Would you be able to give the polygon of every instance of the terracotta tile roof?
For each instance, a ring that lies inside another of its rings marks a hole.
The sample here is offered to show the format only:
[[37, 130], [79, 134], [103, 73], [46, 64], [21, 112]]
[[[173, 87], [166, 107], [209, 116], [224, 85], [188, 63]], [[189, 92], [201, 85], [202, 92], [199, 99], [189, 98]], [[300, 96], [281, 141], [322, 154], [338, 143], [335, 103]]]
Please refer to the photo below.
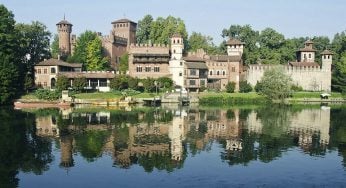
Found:
[[69, 63], [56, 59], [50, 59], [43, 61], [35, 65], [38, 66], [61, 66], [70, 67], [81, 68], [82, 66], [82, 64], [76, 63]]
[[208, 69], [208, 68], [206, 64], [201, 62], [185, 62], [185, 64], [186, 68], [191, 69]]
[[240, 40], [234, 38], [230, 38], [226, 43], [228, 45], [239, 45], [243, 44], [244, 46], [245, 43], [240, 41]]
[[212, 55], [211, 57], [210, 55], [210, 60], [221, 62], [228, 62], [226, 61], [233, 62], [240, 62], [241, 60], [241, 56], [237, 55], [239, 56], [235, 56], [221, 55]]
[[313, 67], [317, 67], [321, 66], [317, 63], [313, 62], [290, 62], [289, 65], [295, 67], [300, 67], [304, 66], [309, 67], [307, 66]]
[[111, 22], [112, 24], [119, 23], [130, 23], [128, 22], [133, 23], [137, 23], [132, 21], [128, 19], [123, 18], [125, 19], [114, 20], [116, 21]]
[[73, 25], [71, 23], [66, 20], [63, 20], [59, 22], [55, 25], [67, 24], [68, 25]]
[[299, 52], [315, 52], [318, 51], [312, 48], [302, 48], [297, 51]]
[[92, 78], [106, 78], [110, 79], [115, 77], [115, 76], [114, 72], [106, 71], [90, 71], [86, 72], [66, 72], [58, 73], [65, 76], [68, 78], [75, 78], [79, 77]]
[[184, 60], [187, 62], [205, 62], [205, 59], [201, 58], [202, 57], [192, 56], [186, 56], [188, 57], [183, 57], [183, 61]]
[[178, 33], [176, 33], [172, 35], [172, 37], [181, 38], [182, 36]]
[[322, 55], [334, 55], [334, 53], [328, 50], [324, 50], [321, 54]]

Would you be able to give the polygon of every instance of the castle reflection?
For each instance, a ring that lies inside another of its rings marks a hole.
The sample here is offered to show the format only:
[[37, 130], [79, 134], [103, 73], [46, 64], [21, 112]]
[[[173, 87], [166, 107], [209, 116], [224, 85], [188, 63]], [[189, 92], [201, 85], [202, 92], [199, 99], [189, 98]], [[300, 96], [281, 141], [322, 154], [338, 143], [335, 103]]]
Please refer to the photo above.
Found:
[[85, 109], [65, 110], [46, 116], [36, 117], [36, 135], [44, 137], [53, 137], [59, 140], [61, 152], [60, 167], [69, 168], [77, 165], [73, 158], [73, 153], [78, 152], [88, 161], [93, 161], [105, 154], [112, 156], [114, 166], [121, 168], [128, 168], [132, 165], [137, 164], [143, 167], [146, 171], [150, 172], [154, 169], [172, 171], [177, 168], [181, 168], [188, 154], [195, 155], [199, 152], [208, 149], [212, 143], [218, 143], [223, 149], [221, 159], [231, 165], [238, 164], [246, 164], [254, 159], [266, 162], [274, 160], [291, 147], [299, 147], [304, 152], [314, 155], [324, 155], [330, 142], [330, 108], [325, 107], [310, 109], [303, 109], [288, 107], [267, 107], [251, 109], [205, 109], [197, 107], [184, 108], [175, 106], [168, 106], [160, 108], [138, 108], [123, 110], [91, 110]]

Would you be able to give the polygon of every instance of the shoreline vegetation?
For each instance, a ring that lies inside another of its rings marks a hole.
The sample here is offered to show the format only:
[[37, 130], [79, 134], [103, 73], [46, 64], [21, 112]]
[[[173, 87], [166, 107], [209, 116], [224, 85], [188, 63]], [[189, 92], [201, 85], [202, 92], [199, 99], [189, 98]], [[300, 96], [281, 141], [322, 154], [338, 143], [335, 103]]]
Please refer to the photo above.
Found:
[[[198, 98], [198, 104], [202, 106], [217, 106], [240, 105], [262, 105], [270, 103], [282, 103], [282, 101], [274, 101], [272, 102], [263, 96], [255, 92], [243, 93], [210, 92], [201, 92], [199, 93], [190, 95]], [[330, 99], [321, 99], [320, 96], [321, 92], [294, 92], [291, 96], [283, 101], [283, 103], [288, 104], [297, 104], [302, 103], [306, 104], [313, 103], [346, 103], [346, 96], [344, 96], [340, 93], [331, 93]], [[100, 105], [104, 104], [112, 106], [113, 105], [120, 105], [116, 103], [124, 99], [124, 95], [118, 92], [108, 92], [104, 93], [98, 92], [91, 93], [79, 93], [74, 95], [76, 101], [87, 101], [93, 104]], [[16, 100], [23, 103], [39, 103], [43, 105], [48, 104], [62, 102], [59, 100], [42, 100], [37, 98], [34, 93], [30, 93], [25, 95], [23, 95], [20, 99]], [[162, 97], [165, 93], [157, 93], [159, 94], [151, 93], [144, 92], [137, 94], [131, 96], [134, 100], [140, 103], [141, 99], [152, 98], [156, 96], [160, 96]]]

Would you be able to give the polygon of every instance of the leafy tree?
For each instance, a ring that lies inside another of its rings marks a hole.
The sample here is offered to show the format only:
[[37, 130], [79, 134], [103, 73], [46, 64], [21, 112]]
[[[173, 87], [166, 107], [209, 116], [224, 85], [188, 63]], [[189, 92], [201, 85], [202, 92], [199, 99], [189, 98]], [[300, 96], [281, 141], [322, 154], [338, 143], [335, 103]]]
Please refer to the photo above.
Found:
[[189, 38], [188, 45], [189, 43], [188, 49], [191, 51], [195, 51], [198, 49], [202, 49], [208, 53], [209, 54], [213, 54], [218, 52], [217, 48], [212, 41], [213, 41], [213, 38], [209, 36], [205, 36], [200, 33], [194, 32], [193, 31]]
[[259, 81], [258, 80], [254, 88], [256, 92], [260, 93], [259, 92], [262, 90], [262, 83]]
[[127, 89], [129, 86], [129, 77], [125, 75], [118, 75], [110, 81], [110, 88], [114, 89], [115, 90], [120, 90]]
[[70, 59], [69, 57], [69, 62], [71, 62], [71, 60], [75, 63], [83, 63], [85, 66], [87, 62], [88, 47], [90, 42], [97, 38], [97, 34], [94, 32], [87, 30], [78, 37], [76, 43], [75, 51], [72, 57]]
[[279, 68], [274, 68], [265, 71], [263, 76], [261, 80], [262, 88], [259, 93], [263, 95], [266, 97], [271, 100], [278, 100], [278, 99], [282, 100], [290, 96], [291, 92], [292, 81], [290, 77], [289, 76], [285, 74], [283, 70]]
[[252, 91], [252, 88], [250, 84], [248, 83], [246, 82], [248, 81], [241, 81], [239, 84], [239, 92], [242, 93], [247, 93]]
[[59, 54], [60, 54], [59, 43], [59, 38], [57, 34], [55, 34], [53, 40], [52, 44], [51, 45], [51, 54], [53, 58], [57, 59]]
[[24, 89], [28, 94], [29, 89], [31, 89], [33, 87], [34, 83], [34, 82], [30, 75], [26, 74], [24, 82]]
[[108, 63], [106, 58], [102, 56], [102, 43], [100, 38], [95, 38], [95, 39], [88, 43], [87, 50], [86, 63], [85, 61], [87, 70], [105, 70], [107, 67], [108, 69]]
[[344, 52], [341, 56], [340, 61], [335, 64], [335, 69], [333, 73], [332, 80], [332, 89], [335, 91], [346, 93], [346, 52]]
[[140, 88], [138, 87], [139, 79], [137, 78], [129, 77], [128, 81], [128, 85], [129, 89], [139, 90], [138, 89]]
[[161, 77], [157, 79], [158, 85], [160, 88], [169, 89], [171, 89], [173, 85], [173, 80], [171, 78], [165, 77]]
[[74, 79], [72, 88], [73, 90], [78, 92], [82, 92], [86, 86], [87, 82], [86, 78], [84, 77], [78, 77]]
[[143, 84], [143, 86], [146, 92], [154, 92], [156, 91], [156, 87], [157, 87], [155, 84], [155, 79], [148, 77], [150, 78], [144, 79], [142, 80]]
[[126, 53], [121, 56], [119, 62], [120, 60], [119, 68], [120, 72], [124, 74], [126, 74], [126, 73], [128, 70], [128, 57], [129, 57], [128, 53]]
[[229, 82], [226, 86], [226, 92], [229, 93], [234, 93], [235, 89], [235, 84], [236, 86], [235, 82]]
[[151, 28], [152, 26], [153, 21], [153, 17], [150, 15], [145, 15], [143, 19], [138, 21], [138, 25], [136, 34], [136, 38], [138, 43], [148, 43], [150, 39]]
[[23, 71], [21, 64], [21, 58], [23, 57], [23, 53], [21, 53], [21, 41], [18, 33], [15, 29], [15, 23], [14, 16], [4, 5], [0, 5], [0, 105], [3, 104], [8, 103], [19, 93], [21, 86], [22, 81], [19, 73]]
[[30, 24], [24, 24], [22, 23], [16, 24], [15, 28], [19, 33], [23, 41], [23, 52], [26, 56], [28, 58], [25, 58], [24, 62], [26, 65], [26, 70], [32, 73], [34, 72], [34, 65], [42, 61], [51, 57], [50, 51], [49, 46], [50, 48], [50, 40], [51, 34], [47, 29], [47, 28], [44, 24], [37, 21], [35, 21]]
[[259, 36], [259, 43], [262, 48], [264, 47], [266, 48], [273, 49], [277, 49], [281, 47], [284, 43], [285, 39], [284, 36], [273, 29], [271, 28], [267, 28], [263, 30], [262, 30]]
[[57, 77], [56, 86], [57, 91], [61, 92], [63, 90], [69, 89], [68, 88], [70, 85], [69, 80], [66, 76], [62, 75], [60, 75]]

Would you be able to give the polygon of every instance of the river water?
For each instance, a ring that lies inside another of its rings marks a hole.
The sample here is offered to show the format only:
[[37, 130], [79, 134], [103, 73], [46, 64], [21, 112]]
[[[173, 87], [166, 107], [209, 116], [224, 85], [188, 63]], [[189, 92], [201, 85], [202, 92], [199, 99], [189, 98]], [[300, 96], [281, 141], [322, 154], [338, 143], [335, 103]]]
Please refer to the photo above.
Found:
[[228, 108], [163, 106], [155, 108], [151, 107], [130, 107], [119, 109], [96, 107], [83, 107], [71, 109], [29, 109], [17, 110], [0, 107], [0, 187], [167, 187], [346, 187], [346, 107], [313, 106], [244, 106]]

